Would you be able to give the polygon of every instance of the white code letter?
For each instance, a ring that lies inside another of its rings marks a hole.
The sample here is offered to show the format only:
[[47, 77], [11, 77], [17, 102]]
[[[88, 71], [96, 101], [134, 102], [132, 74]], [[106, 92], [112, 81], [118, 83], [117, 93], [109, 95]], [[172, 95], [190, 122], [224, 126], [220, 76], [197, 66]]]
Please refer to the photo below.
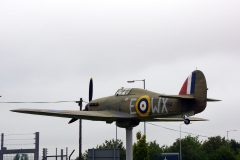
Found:
[[137, 98], [131, 98], [130, 103], [130, 114], [136, 114], [135, 107], [135, 105]]

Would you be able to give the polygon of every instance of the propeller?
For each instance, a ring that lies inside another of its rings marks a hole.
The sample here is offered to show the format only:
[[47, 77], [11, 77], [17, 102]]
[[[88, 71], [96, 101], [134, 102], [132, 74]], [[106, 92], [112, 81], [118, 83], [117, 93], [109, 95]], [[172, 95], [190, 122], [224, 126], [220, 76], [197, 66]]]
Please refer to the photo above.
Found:
[[93, 93], [93, 81], [91, 77], [89, 84], [89, 90], [88, 99], [90, 103], [92, 101]]
[[[82, 109], [82, 103], [85, 102], [83, 103], [88, 103], [92, 101], [93, 93], [93, 80], [91, 77], [89, 84], [89, 102], [84, 101], [81, 97], [79, 101], [4, 101], [0, 102], [1, 103], [13, 103], [17, 104], [28, 103], [41, 103], [39, 104], [48, 103], [63, 103], [74, 102], [78, 104], [80, 108], [81, 111]], [[74, 122], [78, 120], [78, 118], [72, 118], [69, 122], [69, 124]]]
[[[89, 84], [89, 102], [93, 101], [92, 100], [93, 94], [93, 81], [91, 77]], [[76, 101], [76, 104], [77, 102], [80, 108], [80, 112], [82, 109], [82, 104], [83, 100], [81, 97], [79, 101]], [[70, 124], [78, 120], [78, 118], [73, 118], [67, 123]]]

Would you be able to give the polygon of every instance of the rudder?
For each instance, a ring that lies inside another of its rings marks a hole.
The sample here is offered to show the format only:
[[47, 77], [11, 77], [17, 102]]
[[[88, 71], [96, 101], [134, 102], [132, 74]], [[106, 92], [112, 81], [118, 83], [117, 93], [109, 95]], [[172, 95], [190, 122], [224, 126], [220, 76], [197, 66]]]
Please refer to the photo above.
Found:
[[205, 77], [203, 73], [199, 70], [196, 70], [192, 72], [185, 81], [179, 93], [179, 95], [191, 95], [195, 97], [197, 101], [206, 101], [207, 97], [207, 86]]

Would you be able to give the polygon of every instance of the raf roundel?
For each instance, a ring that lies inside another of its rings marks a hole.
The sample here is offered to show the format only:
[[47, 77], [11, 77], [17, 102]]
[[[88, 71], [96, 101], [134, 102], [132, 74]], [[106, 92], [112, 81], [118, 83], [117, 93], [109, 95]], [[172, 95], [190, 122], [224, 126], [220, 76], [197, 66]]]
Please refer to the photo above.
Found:
[[139, 98], [138, 99], [136, 102], [135, 108], [137, 113], [139, 114], [137, 115], [144, 116], [148, 116], [150, 112], [150, 97], [146, 95], [144, 96], [142, 96]]

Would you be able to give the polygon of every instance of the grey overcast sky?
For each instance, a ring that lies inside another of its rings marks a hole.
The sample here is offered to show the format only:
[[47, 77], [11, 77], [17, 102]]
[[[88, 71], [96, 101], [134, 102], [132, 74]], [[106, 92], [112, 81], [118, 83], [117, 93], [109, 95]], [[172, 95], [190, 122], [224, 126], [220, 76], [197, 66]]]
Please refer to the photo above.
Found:
[[[222, 99], [222, 102], [214, 103], [209, 103], [205, 111], [197, 116], [209, 119], [211, 121], [194, 123], [188, 126], [182, 126], [182, 130], [208, 136], [214, 136], [218, 135], [226, 136], [226, 130], [237, 129], [237, 132], [230, 132], [229, 137], [239, 141], [240, 137], [239, 117], [240, 109], [240, 99], [239, 95], [240, 85], [239, 65], [240, 57], [240, 0], [234, 0], [129, 0], [30, 0], [0, 0], [0, 71], [1, 75], [0, 86], [1, 101], [39, 101], [76, 100], [82, 97], [87, 100], [88, 90], [88, 82], [90, 77], [94, 77], [94, 98], [113, 95], [119, 87], [142, 87], [142, 83], [126, 84], [127, 80], [146, 78], [146, 89], [168, 94], [177, 94], [183, 82], [190, 73], [197, 68], [204, 72], [208, 83], [208, 97]], [[19, 108], [79, 109], [77, 104], [0, 104], [0, 132], [9, 133], [28, 133], [40, 131], [40, 141], [41, 147], [48, 147], [49, 149], [69, 147], [77, 150], [78, 142], [78, 123], [68, 125], [68, 119], [57, 118], [19, 114], [10, 112], [9, 110]], [[115, 125], [102, 122], [83, 121], [83, 149], [94, 147], [115, 136]], [[179, 133], [153, 126], [147, 124], [147, 137], [149, 141], [155, 140], [161, 145], [169, 145], [179, 137]], [[156, 123], [156, 124], [175, 129], [179, 129], [179, 123]], [[125, 129], [118, 129], [118, 135], [125, 143]], [[134, 129], [134, 134], [138, 131], [143, 131], [143, 124]]]

